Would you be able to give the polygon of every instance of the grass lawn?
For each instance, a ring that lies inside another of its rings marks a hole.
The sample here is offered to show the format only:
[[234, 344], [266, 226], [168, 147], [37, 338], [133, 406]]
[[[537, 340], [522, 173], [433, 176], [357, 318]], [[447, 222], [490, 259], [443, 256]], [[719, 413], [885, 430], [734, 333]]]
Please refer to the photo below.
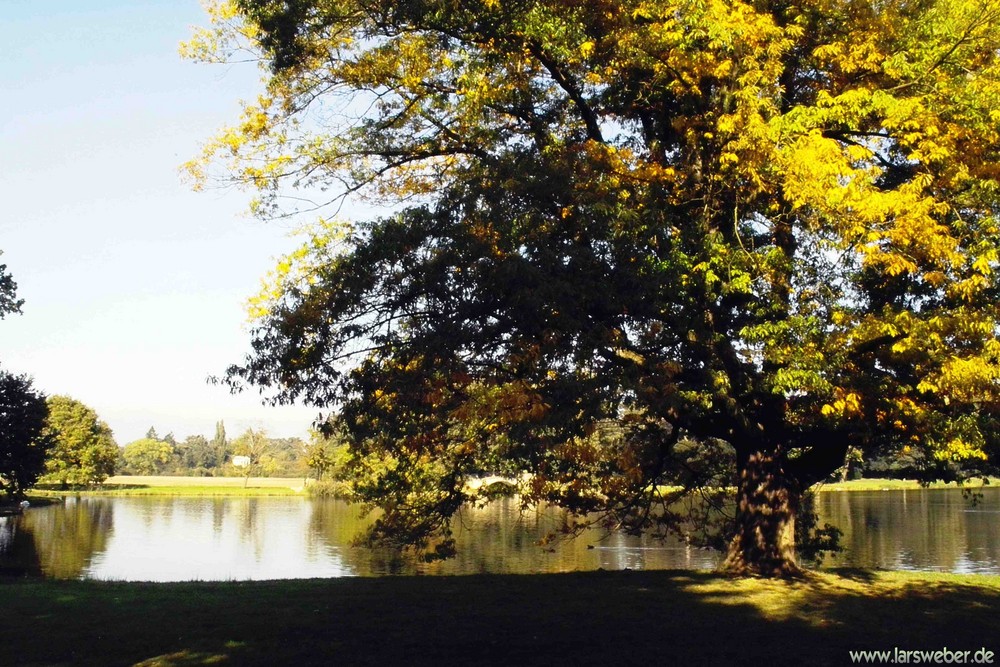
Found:
[[815, 574], [803, 581], [734, 580], [708, 573], [685, 571], [637, 572], [624, 571], [556, 575], [366, 578], [276, 582], [153, 584], [0, 579], [0, 663], [6, 665], [521, 665], [847, 665], [851, 649], [991, 650], [1000, 657], [1000, 577], [849, 571]]
[[[912, 480], [890, 479], [870, 478], [872, 479], [859, 479], [842, 482], [824, 483], [816, 488], [821, 491], [870, 491], [931, 488], [930, 489], [967, 489], [976, 490], [984, 487], [980, 478], [971, 479], [963, 485], [959, 485], [953, 482], [934, 482], [922, 487], [919, 482]], [[985, 488], [989, 488], [1000, 484], [1000, 480], [991, 477], [989, 485]]]
[[301, 478], [263, 478], [253, 477], [247, 480], [241, 477], [194, 477], [172, 476], [123, 476], [113, 476], [100, 486], [68, 491], [52, 486], [40, 486], [32, 489], [31, 495], [44, 496], [58, 496], [70, 493], [80, 493], [88, 495], [133, 496], [280, 496], [297, 495], [303, 492], [306, 482]]
[[[304, 494], [306, 482], [301, 478], [250, 478], [245, 487], [243, 477], [129, 476], [114, 476], [98, 487], [72, 490], [68, 492], [92, 495], [129, 496], [281, 496]], [[821, 484], [818, 491], [868, 491], [931, 488], [960, 488], [956, 484], [938, 482], [922, 488], [917, 481], [886, 479], [861, 479], [844, 482]], [[57, 496], [66, 495], [67, 491], [51, 486], [41, 486], [32, 490], [32, 496]], [[965, 486], [974, 489], [981, 486], [980, 480], [973, 480]], [[993, 479], [992, 485], [1000, 484], [1000, 480]]]

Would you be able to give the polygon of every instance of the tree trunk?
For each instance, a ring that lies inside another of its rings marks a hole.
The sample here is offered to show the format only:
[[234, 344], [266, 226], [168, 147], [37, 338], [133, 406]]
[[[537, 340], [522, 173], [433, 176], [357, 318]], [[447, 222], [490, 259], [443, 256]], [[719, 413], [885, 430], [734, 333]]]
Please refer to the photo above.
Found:
[[783, 454], [779, 451], [753, 452], [738, 458], [739, 482], [737, 492], [736, 533], [730, 544], [722, 570], [731, 574], [771, 577], [795, 576], [801, 573], [796, 557], [795, 522], [801, 496], [797, 480], [790, 476]]

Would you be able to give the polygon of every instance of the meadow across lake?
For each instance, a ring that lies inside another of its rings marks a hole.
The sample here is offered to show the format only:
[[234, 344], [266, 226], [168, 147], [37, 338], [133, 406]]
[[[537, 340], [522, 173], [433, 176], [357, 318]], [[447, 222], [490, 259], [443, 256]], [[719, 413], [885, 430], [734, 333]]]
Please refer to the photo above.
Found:
[[108, 478], [102, 485], [68, 491], [52, 486], [39, 486], [31, 493], [43, 496], [60, 496], [68, 493], [92, 495], [124, 495], [193, 496], [261, 496], [292, 495], [304, 493], [306, 488], [312, 480], [301, 478], [269, 477], [250, 477], [143, 476], [119, 475]]
[[[102, 485], [67, 491], [51, 485], [36, 487], [32, 493], [39, 496], [60, 496], [68, 493], [80, 493], [90, 495], [150, 495], [173, 496], [257, 496], [290, 495], [305, 493], [307, 488], [315, 480], [298, 477], [225, 477], [116, 475], [108, 478]], [[975, 479], [962, 486], [952, 482], [934, 482], [924, 486], [913, 480], [883, 479], [873, 478], [826, 483], [816, 486], [817, 492], [899, 490], [928, 488], [935, 489], [955, 489], [964, 488], [972, 490], [983, 488], [982, 480]], [[1000, 480], [991, 479], [985, 488], [1000, 486]]]
[[574, 573], [560, 575], [360, 578], [271, 582], [154, 584], [0, 579], [0, 638], [4, 665], [185, 665], [208, 664], [261, 665], [604, 665], [629, 664], [726, 665], [845, 665], [854, 663], [849, 652], [908, 650], [991, 651], [995, 662], [1000, 649], [1000, 576], [844, 570], [810, 575], [798, 581], [734, 579], [704, 572], [687, 571]]

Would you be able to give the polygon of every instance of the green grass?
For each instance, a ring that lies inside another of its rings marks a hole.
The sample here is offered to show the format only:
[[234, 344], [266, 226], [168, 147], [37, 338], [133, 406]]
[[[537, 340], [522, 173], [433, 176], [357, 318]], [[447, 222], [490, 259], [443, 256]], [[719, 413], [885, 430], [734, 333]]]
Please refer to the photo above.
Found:
[[185, 477], [163, 476], [116, 476], [99, 486], [64, 490], [55, 485], [35, 487], [31, 495], [46, 496], [60, 496], [69, 493], [90, 495], [119, 496], [244, 496], [250, 497], [299, 495], [303, 492], [304, 484], [302, 478], [251, 478], [244, 487], [245, 480], [241, 477]]
[[21, 580], [0, 582], [0, 662], [6, 665], [182, 665], [205, 664], [260, 665], [670, 665], [847, 665], [850, 649], [990, 649], [1000, 654], [1000, 577], [849, 571], [815, 574], [802, 581], [736, 580], [698, 571], [628, 572], [512, 576], [363, 578], [280, 582], [156, 584]]
[[[960, 486], [953, 482], [934, 482], [927, 485], [922, 485], [918, 482], [913, 480], [887, 479], [861, 479], [832, 483], [824, 483], [817, 487], [821, 491], [869, 491], [892, 490], [912, 490], [924, 488], [937, 489], [959, 489], [964, 488], [977, 489], [983, 486], [981, 479], [973, 479]], [[1000, 480], [993, 477], [990, 481], [990, 486], [1000, 485]]]
[[[41, 486], [32, 490], [32, 494], [38, 496], [60, 496], [66, 493], [113, 496], [226, 496], [247, 497], [300, 495], [304, 493], [304, 481], [300, 478], [252, 478], [244, 489], [244, 479], [239, 477], [116, 476], [101, 486], [66, 490], [53, 486]], [[960, 488], [954, 483], [935, 482], [925, 487], [912, 480], [880, 479], [861, 479], [844, 482], [822, 484], [817, 488], [821, 491], [869, 491], [928, 488]], [[965, 487], [976, 488], [982, 483], [978, 480], [972, 480]], [[1000, 484], [1000, 480], [992, 479], [992, 485]]]
[[86, 491], [87, 495], [118, 496], [223, 496], [229, 497], [238, 496], [258, 497], [263, 496], [289, 496], [300, 495], [296, 491], [290, 488], [272, 487], [250, 487], [246, 488], [238, 487], [188, 486], [163, 486], [119, 485], [112, 484]]

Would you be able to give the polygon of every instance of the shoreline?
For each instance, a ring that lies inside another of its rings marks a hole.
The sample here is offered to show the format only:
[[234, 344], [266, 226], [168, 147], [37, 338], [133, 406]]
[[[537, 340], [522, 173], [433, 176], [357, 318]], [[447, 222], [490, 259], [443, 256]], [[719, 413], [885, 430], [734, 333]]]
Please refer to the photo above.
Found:
[[[110, 496], [159, 496], [250, 497], [297, 496], [308, 497], [307, 488], [316, 480], [299, 478], [273, 478], [251, 477], [244, 488], [244, 478], [236, 477], [133, 476], [114, 476], [98, 487], [61, 489], [49, 486], [30, 489], [28, 497], [47, 498], [81, 495]], [[900, 490], [944, 489], [978, 491], [990, 488], [1000, 487], [1000, 480], [992, 479], [990, 484], [985, 485], [977, 478], [960, 485], [954, 482], [934, 482], [923, 486], [918, 481], [881, 478], [868, 478], [837, 482], [820, 483], [813, 488], [816, 493], [889, 491]]]

